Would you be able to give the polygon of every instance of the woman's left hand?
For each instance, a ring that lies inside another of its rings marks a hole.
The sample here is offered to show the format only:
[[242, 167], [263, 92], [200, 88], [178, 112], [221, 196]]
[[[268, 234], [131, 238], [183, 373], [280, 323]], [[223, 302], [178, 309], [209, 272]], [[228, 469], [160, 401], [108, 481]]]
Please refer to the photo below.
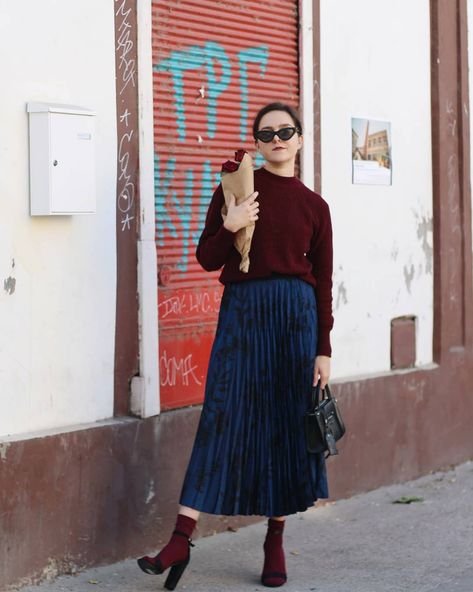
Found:
[[313, 386], [316, 386], [320, 375], [320, 388], [323, 390], [327, 384], [329, 379], [330, 373], [330, 369], [331, 357], [323, 355], [318, 355], [315, 360]]

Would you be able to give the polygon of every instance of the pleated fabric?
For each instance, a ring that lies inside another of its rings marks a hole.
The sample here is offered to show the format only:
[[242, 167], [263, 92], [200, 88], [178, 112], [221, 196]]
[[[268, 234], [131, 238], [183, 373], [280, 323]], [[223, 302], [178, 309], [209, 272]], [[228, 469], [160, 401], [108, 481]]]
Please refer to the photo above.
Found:
[[293, 275], [267, 278], [228, 284], [224, 287], [216, 333], [209, 362], [203, 407], [190, 459], [181, 491], [180, 503], [207, 513], [221, 515], [246, 515], [283, 516], [306, 510], [319, 498], [329, 498], [324, 454], [310, 454], [306, 451], [303, 421], [304, 412], [309, 407], [317, 340], [317, 309], [314, 288]]

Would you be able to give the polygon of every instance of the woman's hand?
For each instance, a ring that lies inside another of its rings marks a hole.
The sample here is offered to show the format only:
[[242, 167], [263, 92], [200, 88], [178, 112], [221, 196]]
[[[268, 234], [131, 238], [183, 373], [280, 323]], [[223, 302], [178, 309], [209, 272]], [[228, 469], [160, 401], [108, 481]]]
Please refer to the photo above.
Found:
[[327, 384], [329, 379], [330, 373], [330, 367], [331, 357], [323, 355], [318, 355], [315, 360], [313, 386], [316, 386], [320, 375], [320, 388], [323, 390]]
[[226, 218], [224, 222], [224, 227], [231, 232], [236, 232], [241, 229], [258, 220], [259, 203], [255, 201], [258, 194], [256, 190], [243, 202], [239, 205], [236, 205], [235, 195], [231, 195]]

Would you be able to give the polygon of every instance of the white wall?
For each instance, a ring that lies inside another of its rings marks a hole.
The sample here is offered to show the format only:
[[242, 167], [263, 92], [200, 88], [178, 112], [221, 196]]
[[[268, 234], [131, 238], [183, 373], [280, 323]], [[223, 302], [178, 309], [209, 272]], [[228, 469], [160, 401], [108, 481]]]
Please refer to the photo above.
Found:
[[[0, 436], [97, 420], [112, 416], [116, 271], [115, 215], [116, 158], [114, 31], [114, 0], [61, 0], [25, 0], [21, 2], [3, 2], [0, 6], [0, 53], [2, 57], [3, 80], [0, 103], [2, 121], [0, 138], [0, 300]], [[96, 111], [97, 149], [97, 213], [88, 215], [32, 218], [29, 214], [28, 125], [26, 102], [33, 100], [81, 105]]]
[[[433, 300], [431, 123], [430, 118], [430, 41], [428, 0], [385, 2], [377, 0], [321, 0], [321, 82], [322, 194], [330, 204], [334, 227], [334, 317], [332, 370], [335, 378], [390, 370], [390, 319], [402, 315], [417, 315], [417, 366], [432, 361]], [[351, 185], [351, 116], [391, 122], [393, 173], [393, 186]]]

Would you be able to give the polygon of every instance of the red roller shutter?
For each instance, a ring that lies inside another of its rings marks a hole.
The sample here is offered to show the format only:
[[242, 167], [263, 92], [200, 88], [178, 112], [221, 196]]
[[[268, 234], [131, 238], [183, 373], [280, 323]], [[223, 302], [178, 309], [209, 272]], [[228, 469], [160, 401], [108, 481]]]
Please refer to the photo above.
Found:
[[204, 272], [195, 259], [195, 247], [202, 228], [212, 191], [218, 182], [221, 163], [234, 155], [233, 151], [243, 146], [255, 157], [251, 129], [252, 119], [257, 110], [266, 103], [279, 100], [298, 106], [298, 23], [297, 0], [277, 0], [269, 2], [241, 0], [237, 3], [205, 0], [153, 0], [153, 40], [156, 235], [158, 266], [161, 404], [163, 409], [202, 402], [207, 366], [222, 290], [217, 273]]

